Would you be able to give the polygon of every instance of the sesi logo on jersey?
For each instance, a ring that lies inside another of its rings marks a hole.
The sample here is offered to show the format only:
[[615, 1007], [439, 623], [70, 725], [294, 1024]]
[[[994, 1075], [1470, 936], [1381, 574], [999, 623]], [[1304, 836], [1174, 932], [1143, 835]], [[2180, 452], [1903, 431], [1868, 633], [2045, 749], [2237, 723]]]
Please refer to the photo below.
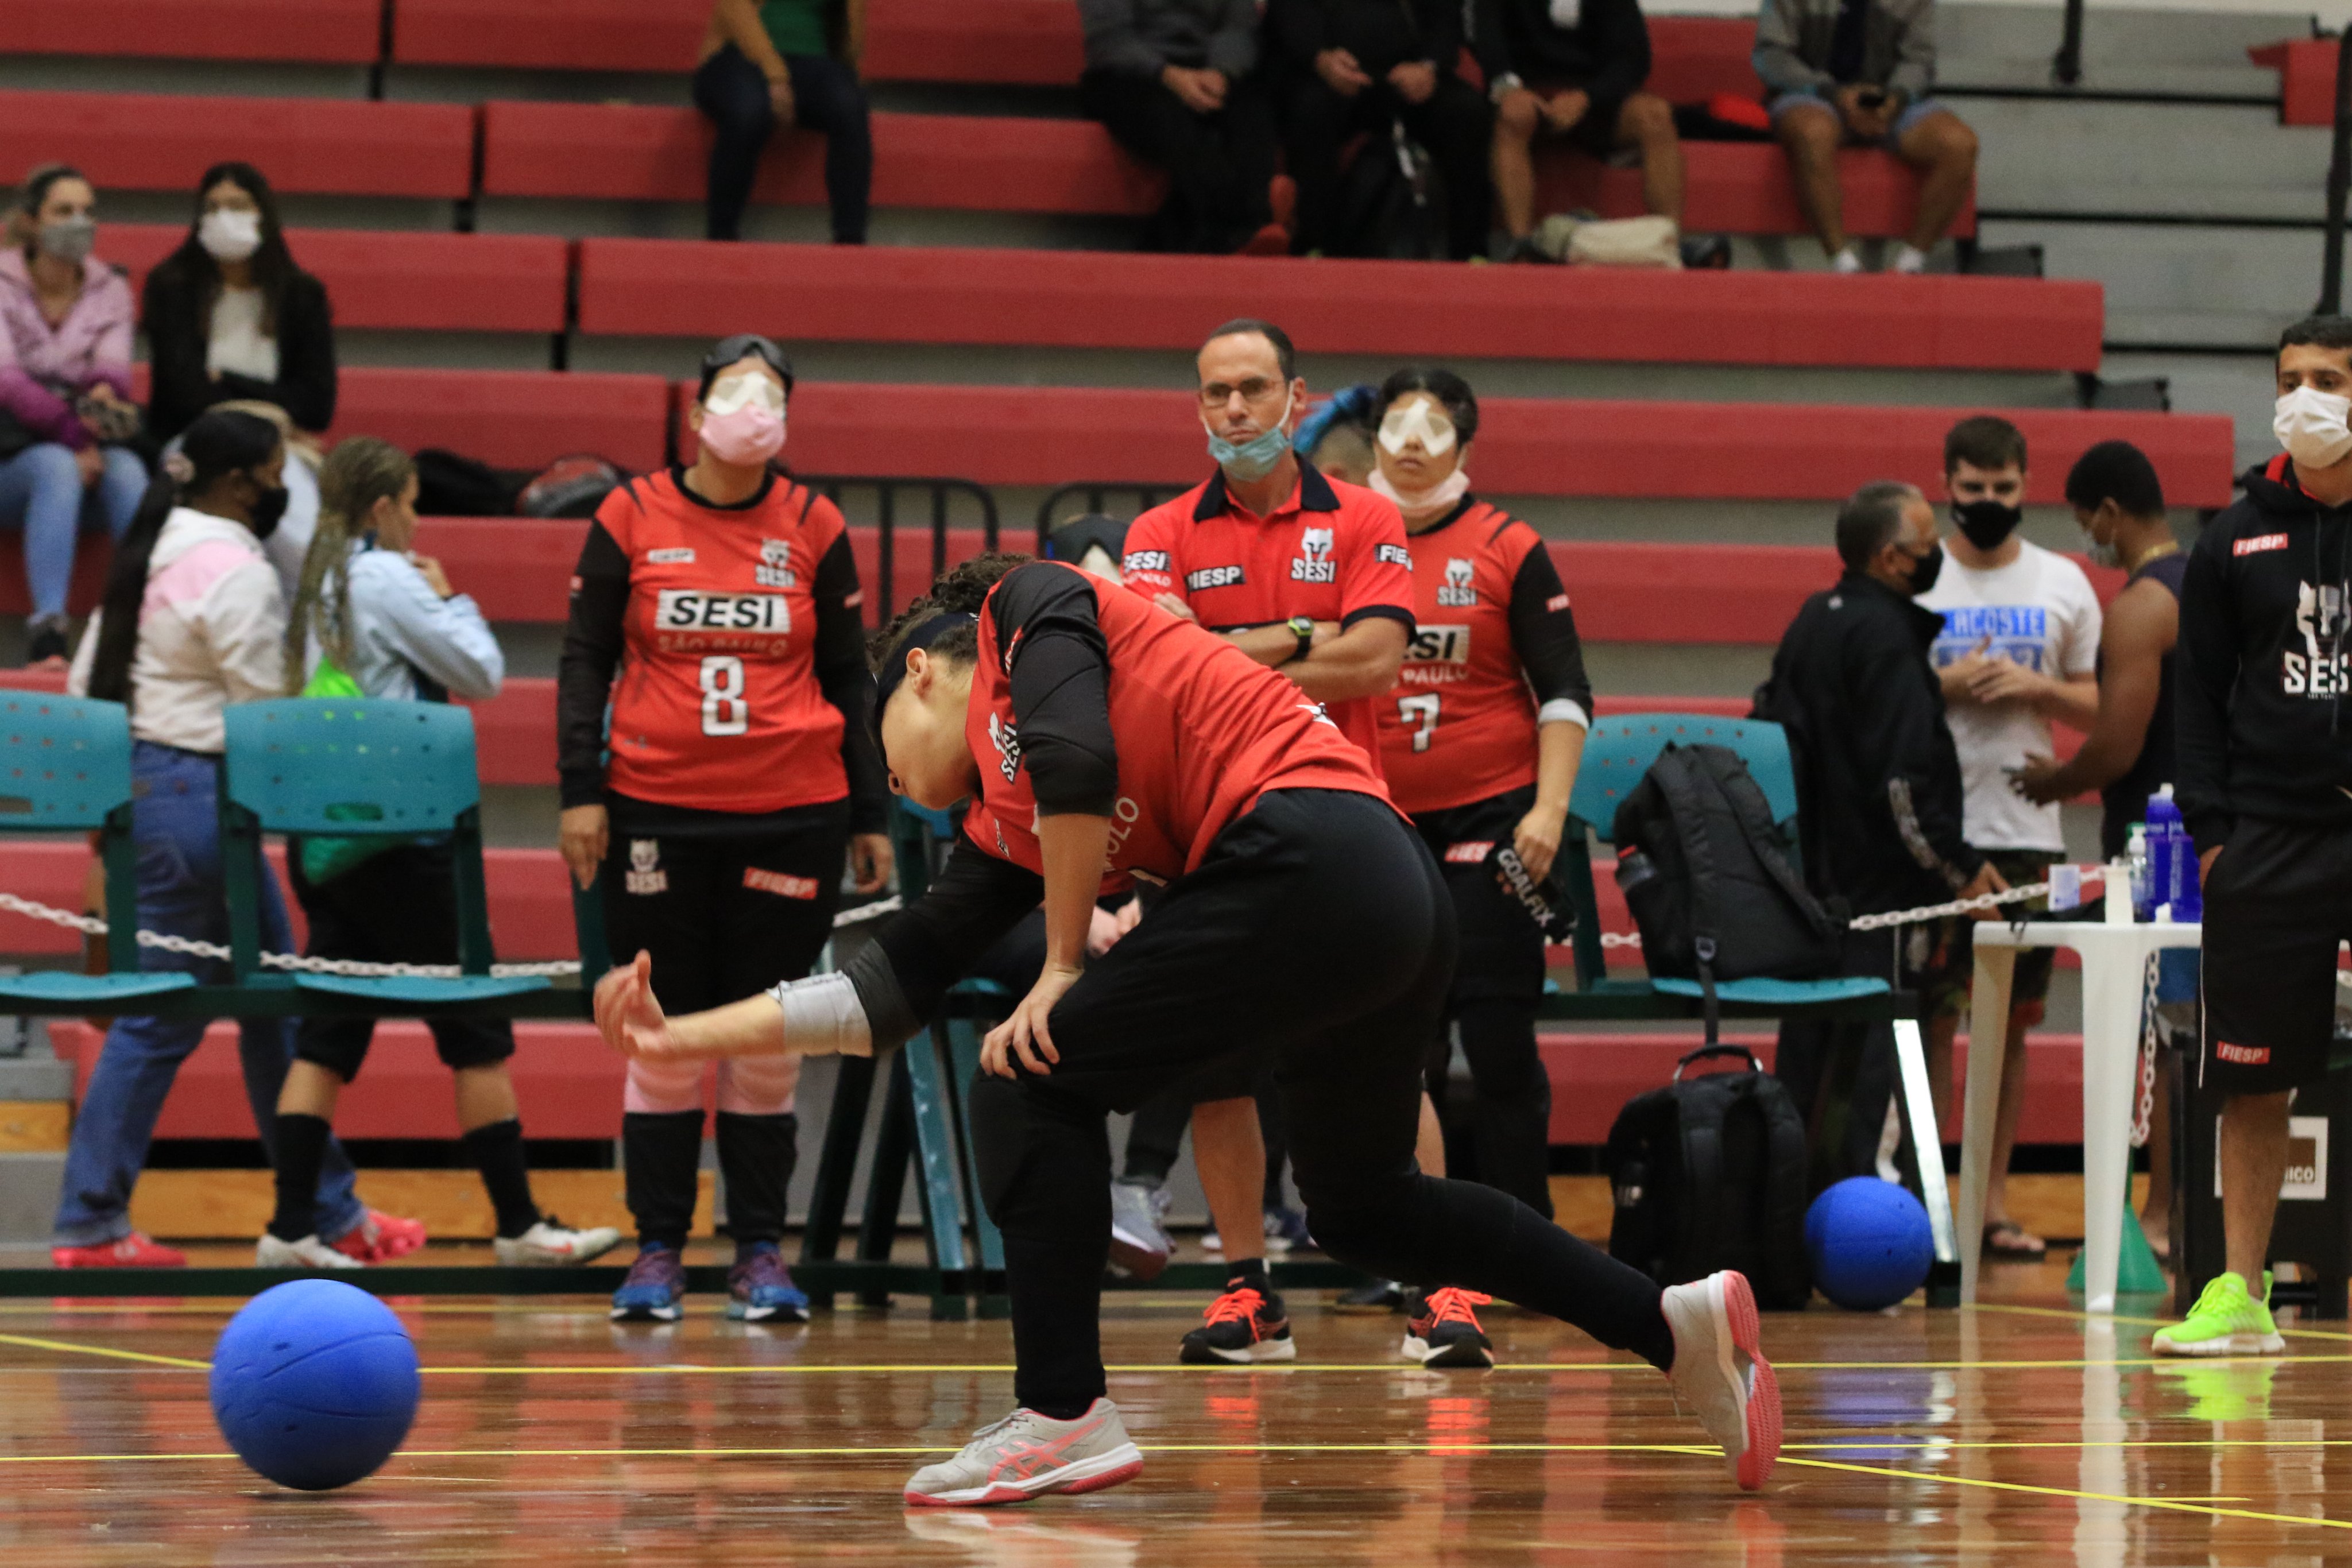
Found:
[[1328, 583], [1336, 580], [1336, 562], [1331, 559], [1336, 531], [1332, 528], [1309, 528], [1302, 530], [1299, 557], [1291, 560], [1289, 575], [1292, 580], [1314, 583]]
[[782, 636], [791, 632], [789, 601], [782, 594], [734, 594], [665, 589], [657, 594], [654, 628], [659, 632], [712, 632]]
[[1436, 601], [1440, 606], [1451, 608], [1475, 607], [1478, 601], [1475, 585], [1475, 563], [1472, 559], [1453, 558], [1446, 560], [1444, 581], [1436, 591]]
[[760, 561], [754, 568], [754, 580], [759, 586], [772, 588], [790, 588], [796, 585], [796, 577], [791, 567], [791, 543], [786, 540], [762, 538]]
[[[1417, 625], [1404, 654], [1404, 664], [1439, 664], [1454, 665], [1467, 665], [1471, 652], [1471, 628], [1465, 624], [1424, 624]], [[1454, 678], [1452, 671], [1435, 675], [1437, 679]]]
[[1020, 768], [1022, 754], [1021, 743], [1015, 727], [1004, 722], [1001, 716], [992, 714], [989, 716], [988, 727], [990, 737], [999, 754], [999, 768], [1008, 782], [1014, 779]]
[[1167, 572], [1171, 566], [1170, 555], [1168, 551], [1153, 549], [1128, 552], [1123, 558], [1122, 570], [1126, 574], [1141, 571]]

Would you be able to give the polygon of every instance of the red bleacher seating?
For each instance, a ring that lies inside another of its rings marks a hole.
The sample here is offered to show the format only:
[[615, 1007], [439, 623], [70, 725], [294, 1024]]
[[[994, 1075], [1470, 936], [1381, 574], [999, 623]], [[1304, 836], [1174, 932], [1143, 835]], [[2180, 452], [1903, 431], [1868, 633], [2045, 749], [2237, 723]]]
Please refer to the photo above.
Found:
[[222, 160], [244, 160], [264, 168], [278, 192], [457, 199], [470, 193], [476, 112], [470, 106], [286, 98], [183, 96], [0, 90], [0, 141], [18, 169], [48, 160], [68, 161], [85, 172], [100, 189], [193, 191], [205, 167]]
[[[681, 73], [693, 69], [709, 15], [709, 0], [399, 0], [391, 59], [396, 64]], [[1055, 86], [1075, 83], [1084, 64], [1076, 12], [1066, 0], [874, 0], [867, 8], [861, 72], [869, 80]]]
[[0, 53], [369, 65], [380, 58], [383, 0], [0, 0]]
[[[551, 236], [471, 235], [429, 232], [291, 229], [286, 237], [297, 263], [320, 277], [328, 289], [337, 327], [415, 330], [556, 332], [563, 331], [571, 242]], [[130, 272], [134, 292], [142, 287], [147, 272], [184, 240], [187, 231], [174, 225], [108, 224], [100, 231], [99, 255]]]
[[1752, 67], [1755, 25], [1751, 17], [1652, 16], [1647, 19], [1654, 62], [1644, 89], [1677, 105], [1698, 104], [1720, 94], [1759, 100], [1765, 91]]
[[[877, 206], [1139, 215], [1153, 210], [1160, 199], [1160, 177], [1118, 151], [1102, 128], [1092, 121], [877, 112], [871, 119], [876, 154], [873, 199]], [[484, 194], [699, 203], [704, 197], [709, 131], [704, 117], [689, 109], [495, 101], [484, 107]], [[812, 205], [824, 201], [821, 137], [795, 131], [775, 138], [762, 160], [754, 201]]]
[[[2095, 371], [2102, 360], [2103, 292], [2098, 283], [1958, 277], [1841, 277], [1821, 273], [1460, 267], [1451, 264], [1092, 254], [1007, 249], [734, 245], [647, 239], [588, 239], [580, 244], [579, 325], [583, 333], [714, 338], [753, 322], [789, 339], [1192, 350], [1205, 327], [1241, 313], [1276, 319], [1307, 352], [1671, 362]], [[1424, 301], [1442, 288], [1446, 308], [1431, 312]]]
[[[663, 430], [671, 393], [658, 377], [606, 373], [343, 367], [340, 370], [338, 407], [329, 440], [353, 434], [376, 435], [413, 451], [431, 446], [449, 449], [498, 467], [537, 468], [570, 454], [595, 453], [632, 471], [650, 470], [666, 461]], [[142, 402], [147, 395], [147, 365], [134, 366], [134, 393]]]
[[[1691, 142], [1685, 145], [1687, 183], [1685, 226], [1690, 230], [1743, 235], [1797, 235], [1808, 234], [1784, 152], [1775, 143]], [[1914, 221], [1921, 175], [1883, 150], [1848, 149], [1838, 153], [1844, 226], [1856, 238], [1889, 238], [1906, 235]], [[1588, 209], [1611, 219], [1643, 214], [1641, 169], [1611, 167], [1580, 154], [1562, 154], [1538, 161], [1538, 204], [1543, 212]], [[1974, 187], [1949, 233], [1965, 237], [1977, 232]]]
[[[1148, 214], [1160, 200], [1161, 177], [1119, 151], [1101, 127], [1088, 120], [877, 113], [871, 121], [877, 152], [873, 199], [877, 206], [1118, 215]], [[483, 193], [487, 195], [690, 203], [703, 198], [709, 131], [700, 114], [688, 109], [495, 101], [484, 107]], [[1685, 148], [1689, 183], [1687, 226], [1694, 231], [1751, 235], [1803, 233], [1784, 158], [1773, 145], [1695, 141]], [[1886, 153], [1856, 150], [1841, 155], [1847, 228], [1860, 237], [1886, 237], [1908, 230], [1918, 177]], [[1540, 153], [1541, 191], [1549, 211], [1582, 205], [1615, 217], [1641, 212], [1638, 170], [1611, 170], [1582, 155], [1549, 147]], [[823, 201], [820, 138], [798, 131], [772, 142], [752, 196], [761, 203], [811, 205]], [[1972, 204], [1955, 232], [1973, 234]]]
[[[1481, 488], [1491, 495], [1836, 501], [1870, 480], [1898, 477], [1929, 487], [1938, 484], [1943, 437], [1956, 416], [1950, 408], [1500, 398], [1485, 399], [1474, 469]], [[1207, 473], [1196, 415], [1183, 392], [1118, 389], [810, 383], [793, 397], [791, 457], [810, 473], [882, 474], [908, 469], [909, 432], [919, 433], [924, 470], [993, 485], [1055, 485], [1081, 476], [1189, 486]], [[2031, 501], [2060, 504], [2067, 468], [2093, 443], [2128, 438], [2148, 454], [2176, 505], [2221, 507], [2230, 497], [2234, 427], [2227, 416], [2023, 409], [2009, 411], [2033, 450]]]
[[2331, 37], [2294, 38], [2247, 51], [2253, 63], [2281, 71], [2281, 123], [2296, 126], [2328, 126], [2333, 124], [2340, 38]]

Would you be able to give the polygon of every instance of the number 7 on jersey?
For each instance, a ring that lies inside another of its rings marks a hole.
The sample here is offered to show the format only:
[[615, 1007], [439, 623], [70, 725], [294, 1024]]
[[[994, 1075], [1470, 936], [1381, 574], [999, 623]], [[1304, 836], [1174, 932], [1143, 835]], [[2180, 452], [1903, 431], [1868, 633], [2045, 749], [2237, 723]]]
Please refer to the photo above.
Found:
[[1412, 728], [1412, 749], [1416, 753], [1428, 751], [1440, 716], [1440, 695], [1436, 692], [1398, 697], [1398, 706], [1401, 721]]

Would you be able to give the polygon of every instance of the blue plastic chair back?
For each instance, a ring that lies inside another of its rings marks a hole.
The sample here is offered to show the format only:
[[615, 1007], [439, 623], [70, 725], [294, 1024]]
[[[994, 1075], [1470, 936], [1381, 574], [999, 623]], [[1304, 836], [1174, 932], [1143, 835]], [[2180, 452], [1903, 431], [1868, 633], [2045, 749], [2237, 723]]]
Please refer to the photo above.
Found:
[[1570, 813], [1608, 840], [1619, 803], [1635, 789], [1666, 744], [1719, 746], [1738, 753], [1763, 794], [1776, 822], [1785, 826], [1797, 815], [1798, 803], [1790, 751], [1782, 727], [1769, 721], [1661, 711], [1598, 718], [1591, 726], [1571, 797]]
[[105, 827], [108, 813], [131, 800], [131, 741], [127, 709], [122, 704], [11, 689], [0, 693], [0, 832], [87, 831]]
[[475, 735], [470, 711], [456, 705], [365, 698], [289, 698], [229, 706], [225, 711], [226, 737], [224, 790], [228, 800], [254, 813], [263, 831], [362, 836], [390, 834], [408, 836], [452, 832], [461, 814], [479, 805]]

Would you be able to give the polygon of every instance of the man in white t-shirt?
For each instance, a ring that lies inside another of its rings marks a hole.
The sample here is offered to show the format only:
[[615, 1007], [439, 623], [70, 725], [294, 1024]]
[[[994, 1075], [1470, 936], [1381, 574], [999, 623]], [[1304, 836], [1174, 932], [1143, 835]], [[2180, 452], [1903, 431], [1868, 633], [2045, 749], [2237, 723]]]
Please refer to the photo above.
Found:
[[[2053, 720], [2087, 732], [2097, 714], [2096, 661], [2102, 613], [2088, 580], [2074, 561], [2016, 537], [2026, 486], [2026, 443], [2008, 420], [1979, 415], [1959, 422], [1946, 437], [1945, 473], [1956, 530], [1945, 539], [1948, 568], [1918, 603], [1946, 617], [1930, 655], [1938, 670], [1962, 773], [1965, 837], [2015, 886], [2042, 881], [2065, 853], [2059, 804], [2035, 805], [2015, 791], [2011, 778], [2031, 758], [2053, 756]], [[2054, 953], [2042, 948], [2019, 954], [2006, 1034], [2002, 1090], [1993, 1136], [1983, 1244], [1990, 1257], [2039, 1259], [2046, 1244], [2014, 1223], [2005, 1209], [2005, 1178], [2025, 1093], [2025, 1030], [2042, 1019]], [[1972, 977], [1971, 922], [1949, 922], [1923, 986], [1930, 1076], [1941, 1131], [1958, 1131], [1948, 1116], [1954, 1038]], [[1972, 1039], [1986, 1042], [1991, 1031], [1978, 1019]], [[2011, 906], [2021, 914], [2044, 905]]]

